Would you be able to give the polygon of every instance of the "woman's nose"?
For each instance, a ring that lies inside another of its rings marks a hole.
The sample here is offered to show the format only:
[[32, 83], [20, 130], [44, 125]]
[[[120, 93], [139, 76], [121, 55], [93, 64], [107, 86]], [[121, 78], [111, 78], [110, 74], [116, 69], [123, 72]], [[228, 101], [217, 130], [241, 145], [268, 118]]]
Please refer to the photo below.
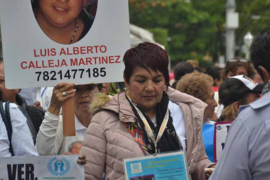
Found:
[[146, 85], [146, 90], [149, 91], [153, 91], [154, 89], [154, 85], [152, 81], [148, 81]]
[[218, 105], [215, 99], [214, 100], [214, 107], [217, 107]]
[[80, 98], [81, 97], [85, 97], [89, 96], [90, 98], [90, 92], [85, 90], [84, 90], [82, 91], [81, 92]]
[[56, 0], [59, 2], [64, 3], [69, 2], [69, 0]]

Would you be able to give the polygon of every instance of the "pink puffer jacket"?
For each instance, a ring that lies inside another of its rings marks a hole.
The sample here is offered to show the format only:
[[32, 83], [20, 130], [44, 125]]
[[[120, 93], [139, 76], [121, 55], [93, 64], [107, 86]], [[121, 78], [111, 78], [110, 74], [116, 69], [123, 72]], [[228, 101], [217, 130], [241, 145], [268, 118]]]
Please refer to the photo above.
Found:
[[[128, 101], [126, 98], [124, 93], [120, 93], [111, 99], [107, 97], [102, 97], [100, 96], [92, 102], [92, 111], [97, 112], [92, 119], [87, 132], [81, 152], [81, 154], [86, 155], [87, 164], [85, 166], [85, 180], [100, 180], [104, 171], [106, 175], [106, 180], [124, 180], [125, 178], [123, 159], [139, 157], [144, 156], [143, 152], [127, 130], [123, 123], [124, 122], [135, 122], [136, 118]], [[184, 115], [185, 121], [187, 144], [187, 157], [189, 174], [191, 175], [193, 180], [205, 180], [204, 168], [206, 168], [213, 164], [208, 159], [205, 153], [201, 135], [203, 120], [204, 109], [206, 106], [203, 102], [193, 97], [169, 88], [168, 93], [170, 100], [178, 104], [182, 109]]]

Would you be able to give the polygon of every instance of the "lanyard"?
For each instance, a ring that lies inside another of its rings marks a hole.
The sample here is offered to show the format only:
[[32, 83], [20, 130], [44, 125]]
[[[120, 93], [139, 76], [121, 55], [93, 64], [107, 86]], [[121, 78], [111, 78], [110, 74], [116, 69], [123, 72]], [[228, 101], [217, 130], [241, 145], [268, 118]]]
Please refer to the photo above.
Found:
[[133, 105], [143, 122], [145, 126], [146, 131], [149, 138], [151, 139], [155, 146], [155, 154], [157, 154], [157, 144], [161, 138], [165, 130], [169, 120], [169, 110], [167, 109], [164, 119], [158, 133], [157, 138], [155, 138], [152, 130], [149, 124], [146, 119], [142, 113], [137, 107], [131, 100], [128, 95], [127, 96], [129, 100]]

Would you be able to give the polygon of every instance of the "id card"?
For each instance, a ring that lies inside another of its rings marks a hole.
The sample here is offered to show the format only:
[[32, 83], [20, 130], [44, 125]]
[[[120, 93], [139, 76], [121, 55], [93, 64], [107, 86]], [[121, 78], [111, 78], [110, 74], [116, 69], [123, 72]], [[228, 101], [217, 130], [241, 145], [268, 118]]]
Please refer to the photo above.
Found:
[[129, 159], [125, 159], [124, 162], [126, 178], [126, 180], [181, 180], [188, 180], [187, 167], [185, 159], [185, 155], [184, 151], [180, 151], [178, 152], [162, 154], [158, 154], [157, 156], [148, 156], [136, 158]]

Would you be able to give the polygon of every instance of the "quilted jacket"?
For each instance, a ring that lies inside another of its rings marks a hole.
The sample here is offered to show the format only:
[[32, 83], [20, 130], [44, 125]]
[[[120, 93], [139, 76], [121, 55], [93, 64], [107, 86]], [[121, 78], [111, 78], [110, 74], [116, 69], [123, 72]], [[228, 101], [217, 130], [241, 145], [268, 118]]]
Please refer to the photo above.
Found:
[[[120, 93], [111, 99], [107, 97], [98, 96], [92, 103], [91, 107], [92, 113], [95, 113], [88, 128], [87, 133], [80, 153], [86, 155], [87, 164], [85, 166], [85, 180], [100, 180], [104, 172], [106, 176], [106, 180], [124, 180], [125, 178], [123, 159], [139, 157], [144, 156], [143, 152], [127, 130], [123, 123], [124, 122], [135, 122], [136, 118], [128, 101], [125, 96], [125, 93]], [[170, 100], [180, 106], [183, 112], [184, 116], [186, 132], [186, 136], [188, 171], [192, 180], [205, 180], [204, 168], [214, 165], [207, 158], [204, 147], [201, 134], [202, 130], [204, 110], [206, 106], [203, 102], [193, 97], [170, 88], [166, 91]]]

